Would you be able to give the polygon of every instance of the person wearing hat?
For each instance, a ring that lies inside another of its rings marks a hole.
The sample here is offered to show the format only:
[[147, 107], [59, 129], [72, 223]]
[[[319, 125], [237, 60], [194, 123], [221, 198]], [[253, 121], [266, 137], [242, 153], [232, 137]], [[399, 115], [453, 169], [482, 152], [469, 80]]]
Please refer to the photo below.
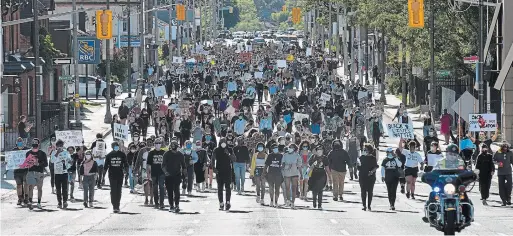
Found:
[[[231, 207], [230, 198], [231, 200], [231, 190], [232, 174], [233, 172], [232, 167], [235, 160], [235, 156], [231, 148], [229, 147], [225, 138], [221, 138], [219, 147], [218, 147], [213, 151], [212, 160], [212, 165], [214, 168], [214, 173], [216, 173], [216, 178], [218, 186], [218, 198], [220, 206], [218, 210], [226, 210], [228, 211]], [[223, 190], [226, 189], [226, 204], [223, 200]]]
[[386, 153], [386, 158], [382, 160], [381, 167], [381, 176], [382, 176], [381, 180], [385, 183], [387, 188], [388, 198], [390, 206], [390, 210], [395, 210], [395, 205], [397, 189], [399, 182], [400, 174], [399, 170], [403, 164], [396, 155], [395, 157], [394, 148], [387, 148]]
[[493, 159], [498, 166], [497, 171], [499, 187], [499, 194], [502, 201], [502, 206], [511, 205], [512, 180], [513, 153], [510, 149], [509, 144], [505, 142], [503, 142], [500, 149], [494, 154]]
[[315, 149], [315, 151], [311, 157], [308, 161], [309, 167], [310, 165], [308, 176], [309, 174], [308, 185], [309, 191], [312, 191], [312, 198], [313, 208], [318, 208], [320, 211], [322, 208], [322, 203], [323, 191], [328, 181], [327, 176], [328, 171], [329, 167], [329, 163], [328, 159], [324, 153], [323, 154], [323, 149], [322, 145], [318, 145]]
[[[165, 184], [168, 196], [168, 201], [170, 206], [169, 211], [171, 212], [173, 211], [177, 213], [180, 211], [179, 205], [180, 195], [180, 184], [182, 180], [182, 176], [187, 174], [187, 164], [185, 160], [184, 154], [178, 150], [179, 146], [177, 139], [173, 138], [171, 142], [169, 150], [164, 154], [162, 162], [162, 170], [165, 176]], [[158, 203], [156, 200], [156, 204]]]
[[477, 158], [475, 169], [479, 170], [479, 189], [483, 205], [488, 205], [487, 200], [489, 197], [489, 193], [491, 185], [491, 181], [494, 175], [495, 170], [495, 166], [492, 155], [489, 150], [489, 147], [484, 143], [481, 144], [480, 152]]
[[105, 171], [109, 173], [110, 190], [111, 202], [113, 209], [114, 213], [120, 213], [120, 203], [122, 192], [122, 187], [125, 167], [128, 166], [126, 154], [120, 150], [120, 145], [116, 140], [111, 144], [112, 148], [112, 151], [106, 155], [105, 162]]
[[53, 152], [51, 158], [51, 162], [54, 163], [54, 169], [56, 192], [57, 192], [58, 208], [66, 209], [68, 205], [67, 201], [68, 199], [68, 171], [71, 166], [73, 161], [69, 152], [63, 148], [64, 143], [61, 139], [56, 142], [56, 152]]
[[[29, 204], [28, 197], [27, 180], [26, 178], [28, 171], [26, 168], [19, 168], [14, 170], [14, 178], [16, 182], [17, 187], [18, 201], [17, 205], [25, 204]], [[25, 145], [23, 138], [19, 137], [17, 138], [16, 147], [12, 150], [15, 151], [28, 150], [28, 149]]]
[[165, 152], [162, 148], [163, 144], [163, 138], [156, 138], [154, 144], [155, 148], [148, 153], [147, 162], [147, 170], [148, 176], [151, 180], [153, 185], [153, 198], [155, 202], [155, 208], [163, 209], [164, 207], [165, 190], [164, 189], [165, 176], [162, 167], [163, 159]]
[[96, 175], [98, 170], [98, 166], [96, 162], [93, 157], [91, 150], [86, 150], [85, 155], [84, 162], [80, 165], [79, 172], [82, 177], [83, 175], [83, 201], [84, 207], [93, 207], [94, 195], [96, 180]]
[[41, 209], [41, 202], [42, 194], [43, 190], [42, 189], [44, 177], [44, 171], [48, 164], [47, 154], [39, 149], [40, 140], [35, 137], [32, 141], [32, 149], [26, 153], [26, 159], [32, 159], [33, 165], [28, 168], [27, 178], [28, 190], [28, 194], [29, 208], [32, 209], [32, 205], [33, 193], [34, 187], [37, 186], [38, 192], [38, 197], [37, 208]]

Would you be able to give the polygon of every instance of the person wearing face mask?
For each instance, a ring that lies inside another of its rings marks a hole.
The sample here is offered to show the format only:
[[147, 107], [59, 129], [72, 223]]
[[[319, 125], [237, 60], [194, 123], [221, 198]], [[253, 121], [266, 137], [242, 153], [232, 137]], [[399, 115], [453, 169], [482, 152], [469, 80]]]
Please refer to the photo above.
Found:
[[283, 181], [283, 176], [281, 170], [283, 154], [281, 154], [277, 145], [273, 145], [272, 148], [272, 153], [268, 155], [268, 156], [265, 162], [264, 174], [269, 184], [270, 204], [271, 207], [278, 207], [278, 201], [280, 193], [280, 188]]
[[[16, 182], [17, 187], [18, 201], [17, 205], [21, 205], [23, 201], [24, 204], [29, 204], [28, 197], [27, 185], [27, 181], [26, 177], [28, 172], [29, 171], [25, 168], [14, 169], [14, 178]], [[13, 150], [15, 151], [28, 150], [28, 148], [24, 146], [26, 145], [21, 137], [19, 137], [16, 142], [16, 146]]]
[[493, 161], [498, 165], [497, 171], [499, 187], [499, 194], [502, 201], [502, 206], [511, 205], [512, 180], [513, 152], [509, 150], [509, 145], [505, 142], [501, 144], [501, 148], [493, 155]]
[[282, 153], [286, 151], [286, 141], [285, 137], [282, 136], [278, 138], [278, 149], [280, 153]]
[[68, 177], [69, 189], [70, 199], [69, 199], [72, 203], [75, 202], [74, 196], [75, 178], [76, 180], [77, 165], [80, 165], [80, 160], [83, 159], [83, 151], [78, 146], [76, 149], [73, 147], [68, 147], [68, 152], [70, 153], [72, 160], [72, 164], [68, 171]]
[[262, 205], [264, 205], [265, 187], [265, 177], [263, 173], [264, 171], [267, 154], [265, 150], [265, 147], [263, 143], [258, 143], [256, 150], [251, 160], [250, 176], [255, 182], [256, 189], [257, 195], [256, 201]]
[[197, 162], [194, 165], [194, 171], [197, 189], [198, 192], [204, 192], [205, 190], [205, 180], [207, 179], [208, 173], [207, 168], [208, 170], [208, 159], [207, 150], [203, 148], [203, 147], [200, 140], [196, 141], [195, 148], [194, 152], [195, 152], [198, 158]]
[[273, 124], [272, 113], [268, 113], [267, 115], [261, 118], [259, 124], [259, 128], [260, 132], [264, 134], [267, 142], [268, 139], [269, 140], [272, 135], [273, 128]]
[[430, 149], [427, 153], [425, 158], [425, 162], [426, 166], [424, 169], [424, 171], [425, 173], [430, 172], [432, 171], [434, 167], [443, 157], [442, 153], [439, 149], [439, 146], [437, 142], [432, 142], [431, 145]]
[[[220, 205], [219, 210], [226, 210], [228, 211], [231, 207], [230, 198], [231, 200], [231, 192], [232, 172], [233, 174], [232, 168], [235, 157], [232, 151], [228, 146], [226, 139], [222, 138], [220, 141], [220, 146], [215, 149], [213, 153], [212, 160], [212, 165], [214, 168], [214, 173], [216, 173], [216, 178], [218, 186], [218, 198]], [[223, 198], [223, 190], [226, 189], [226, 204], [224, 203]]]
[[150, 115], [147, 109], [145, 108], [144, 107], [141, 111], [140, 118], [142, 121], [141, 125], [140, 123], [141, 134], [143, 138], [143, 141], [146, 141], [147, 132], [150, 121]]
[[310, 145], [308, 141], [303, 141], [300, 146], [299, 154], [301, 158], [302, 162], [302, 166], [300, 172], [300, 181], [299, 185], [300, 195], [300, 199], [305, 200], [307, 199], [308, 191], [309, 169], [309, 161], [312, 156], [312, 152], [310, 150]]
[[96, 140], [92, 143], [91, 148], [93, 155], [93, 157], [98, 165], [98, 172], [97, 185], [98, 189], [102, 189], [102, 187], [105, 183], [105, 175], [106, 171], [104, 171], [104, 165], [105, 161], [106, 149], [107, 147], [102, 134], [98, 133], [96, 136]]
[[405, 166], [406, 188], [406, 194], [407, 198], [415, 199], [414, 193], [415, 191], [415, 187], [416, 179], [418, 176], [419, 167], [418, 169], [419, 164], [421, 165], [420, 169], [423, 170], [424, 162], [420, 154], [416, 152], [416, 144], [413, 140], [408, 144], [409, 150], [403, 149], [402, 152], [406, 158]]
[[298, 182], [301, 168], [303, 163], [301, 157], [298, 152], [298, 147], [294, 144], [290, 144], [288, 148], [287, 147], [287, 152], [283, 155], [282, 166], [282, 174], [284, 178], [285, 185], [284, 188], [285, 204], [295, 210], [295, 204], [294, 206], [297, 190], [298, 192]]
[[352, 164], [349, 169], [350, 175], [350, 180], [358, 179], [357, 158], [358, 160], [360, 148], [359, 138], [358, 140], [351, 132], [348, 135], [345, 146], [347, 150], [350, 160]]
[[57, 196], [58, 204], [58, 208], [66, 209], [68, 205], [67, 201], [68, 199], [68, 171], [71, 166], [73, 161], [68, 151], [63, 148], [64, 143], [61, 139], [56, 142], [56, 148], [57, 148], [56, 152], [52, 153], [51, 162], [54, 163], [54, 169], [55, 181]]
[[488, 205], [487, 200], [489, 197], [489, 193], [491, 185], [491, 181], [494, 175], [495, 170], [495, 166], [493, 160], [492, 154], [487, 150], [489, 149], [487, 145], [483, 143], [480, 148], [481, 152], [477, 158], [475, 169], [479, 170], [479, 190], [481, 195], [481, 199], [484, 206]]
[[182, 153], [185, 159], [184, 160], [186, 164], [186, 171], [187, 171], [184, 177], [182, 184], [182, 195], [185, 195], [185, 191], [187, 190], [187, 194], [190, 195], [192, 194], [193, 183], [194, 179], [194, 164], [198, 161], [198, 157], [196, 152], [193, 149], [192, 144], [190, 141], [186, 141], [185, 146], [185, 148], [181, 150]]
[[237, 195], [241, 195], [244, 190], [245, 177], [246, 169], [246, 165], [249, 161], [250, 157], [250, 153], [248, 147], [245, 145], [243, 137], [239, 137], [236, 142], [236, 146], [232, 149], [235, 155], [235, 162], [233, 163], [234, 167], [235, 177], [235, 188], [237, 192]]
[[244, 135], [245, 131], [245, 129], [247, 122], [242, 114], [241, 113], [238, 117], [238, 119], [233, 122], [233, 130], [238, 136]]
[[395, 210], [396, 194], [400, 176], [399, 170], [402, 166], [402, 162], [394, 154], [394, 149], [389, 147], [386, 151], [386, 158], [382, 162], [381, 167], [381, 171], [382, 181], [386, 184], [389, 202], [390, 206], [390, 210]]
[[122, 192], [122, 186], [124, 173], [123, 172], [126, 166], [128, 166], [126, 154], [120, 150], [120, 144], [115, 141], [111, 145], [113, 150], [108, 154], [106, 155], [105, 162], [105, 171], [108, 171], [109, 175], [110, 189], [111, 203], [113, 207], [113, 213], [120, 213], [120, 203]]
[[148, 204], [153, 205], [153, 197], [150, 197], [150, 201], [149, 203], [148, 198], [153, 191], [153, 187], [151, 182], [151, 178], [147, 178], [150, 176], [147, 169], [147, 163], [148, 155], [153, 147], [153, 140], [150, 138], [145, 142], [140, 143], [139, 150], [137, 153], [137, 160], [134, 167], [134, 174], [138, 177], [139, 181], [144, 187], [144, 192], [145, 200], [144, 205], [147, 206]]
[[37, 208], [42, 209], [41, 203], [42, 193], [42, 189], [44, 177], [44, 170], [48, 165], [48, 161], [46, 153], [40, 150], [39, 147], [40, 143], [39, 139], [35, 138], [32, 141], [32, 149], [26, 153], [26, 158], [32, 158], [34, 161], [34, 165], [28, 168], [27, 179], [28, 189], [28, 193], [29, 209], [32, 209], [32, 203], [34, 187], [37, 186], [38, 192], [38, 199]]
[[338, 202], [338, 199], [343, 200], [344, 182], [347, 171], [347, 167], [350, 168], [353, 166], [348, 154], [342, 147], [342, 143], [339, 139], [332, 141], [332, 149], [327, 156], [329, 163], [329, 172], [333, 181], [333, 200]]
[[96, 162], [93, 158], [92, 152], [88, 149], [85, 153], [85, 157], [84, 161], [80, 166], [79, 172], [83, 177], [83, 201], [84, 207], [88, 208], [89, 207], [93, 208], [94, 196], [94, 189], [96, 182], [95, 177], [96, 179], [96, 174], [98, 170], [98, 166]]
[[165, 177], [162, 168], [163, 157], [165, 152], [162, 148], [163, 142], [161, 138], [157, 138], [154, 143], [155, 148], [148, 153], [147, 166], [148, 178], [151, 179], [153, 186], [153, 198], [155, 202], [155, 208], [163, 209], [164, 207], [165, 190], [164, 189], [164, 179]]
[[185, 156], [178, 149], [179, 145], [177, 139], [171, 139], [170, 150], [165, 153], [163, 158], [162, 165], [162, 170], [165, 176], [166, 189], [168, 196], [168, 200], [170, 207], [169, 211], [172, 212], [173, 211], [177, 213], [180, 211], [179, 205], [180, 195], [180, 184], [182, 180], [183, 175], [187, 176], [187, 167], [188, 163], [186, 163]]
[[309, 176], [308, 185], [309, 191], [312, 191], [313, 199], [313, 208], [318, 208], [320, 211], [322, 208], [322, 201], [323, 191], [327, 183], [327, 174], [329, 166], [328, 160], [323, 152], [323, 148], [320, 144], [315, 150], [315, 152], [308, 162], [309, 162], [309, 173], [308, 171]]
[[130, 193], [134, 193], [135, 192], [134, 187], [135, 189], [135, 180], [133, 174], [133, 167], [137, 157], [138, 153], [137, 154], [138, 149], [138, 146], [133, 143], [130, 145], [129, 146], [129, 151], [127, 155], [128, 171], [126, 171], [127, 173], [125, 176], [125, 186], [128, 180], [130, 191]]
[[[54, 172], [54, 167], [53, 162], [52, 164], [50, 160], [48, 165], [50, 172], [50, 179], [52, 191], [52, 194], [55, 194], [55, 188], [54, 190], [55, 185]], [[52, 153], [56, 151], [56, 145], [55, 147], [56, 141], [57, 141], [55, 136], [52, 136], [51, 138], [50, 145], [47, 150], [47, 152], [51, 158]]]
[[362, 156], [359, 157], [358, 162], [358, 168], [360, 172], [360, 176], [359, 181], [361, 192], [361, 197], [363, 206], [362, 210], [366, 211], [367, 209], [371, 212], [371, 204], [372, 202], [374, 185], [376, 181], [376, 170], [379, 168], [376, 157], [375, 150], [372, 145], [366, 143], [365, 147], [365, 151], [362, 151]]

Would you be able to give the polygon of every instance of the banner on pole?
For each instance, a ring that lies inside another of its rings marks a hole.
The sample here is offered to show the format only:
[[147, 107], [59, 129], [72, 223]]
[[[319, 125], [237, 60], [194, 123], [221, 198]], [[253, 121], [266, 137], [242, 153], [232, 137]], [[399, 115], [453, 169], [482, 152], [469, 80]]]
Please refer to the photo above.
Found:
[[497, 114], [495, 113], [490, 113], [488, 114], [469, 114], [469, 131], [473, 132], [490, 131], [496, 131], [497, 129]]

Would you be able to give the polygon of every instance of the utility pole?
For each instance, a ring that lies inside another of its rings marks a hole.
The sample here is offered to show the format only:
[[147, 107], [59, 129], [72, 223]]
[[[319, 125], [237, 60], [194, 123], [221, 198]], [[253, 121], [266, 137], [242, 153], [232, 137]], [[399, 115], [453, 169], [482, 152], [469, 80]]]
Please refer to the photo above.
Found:
[[[169, 27], [168, 35], [169, 41], [169, 49], [170, 53], [169, 60], [169, 68], [171, 68], [172, 64], [172, 59], [174, 55], [174, 50], [172, 36], [173, 20], [173, 11], [171, 6], [168, 10], [169, 12], [169, 23], [168, 21]], [[174, 4], [173, 2], [172, 4]]]
[[365, 83], [366, 85], [369, 84], [369, 50], [368, 31], [368, 26], [366, 25], [364, 25], [364, 39], [365, 43], [364, 48], [364, 57], [365, 75]]
[[[76, 12], [77, 8], [76, 0], [72, 0], [72, 7], [74, 12], [72, 16], [73, 22], [73, 52], [75, 60], [74, 61], [75, 84], [75, 96], [76, 102], [78, 102], [79, 96], [79, 68], [78, 61], [79, 57], [78, 42], [78, 12]], [[78, 126], [81, 123], [80, 106], [75, 106], [75, 119]], [[35, 4], [36, 6], [38, 2], [38, 0], [34, 0]], [[37, 36], [34, 40], [38, 40]], [[36, 31], [36, 35], [38, 35]], [[37, 15], [37, 13], [34, 14]]]
[[[110, 39], [106, 39], [106, 85], [106, 113], [104, 119], [104, 123], [111, 123], [112, 121], [112, 117], [110, 109], [110, 86], [111, 66], [110, 55], [111, 57], [110, 51], [110, 47], [111, 43]], [[107, 9], [110, 9], [110, 0], [107, 0], [106, 5]], [[118, 45], [122, 44], [118, 41]]]
[[430, 103], [429, 105], [432, 113], [433, 113], [432, 117], [434, 118], [438, 117], [438, 114], [435, 108], [435, 104], [436, 90], [435, 67], [434, 43], [435, 22], [434, 19], [434, 1], [436, 0], [430, 0], [430, 26], [431, 30], [430, 35], [430, 65], [431, 75], [430, 80], [431, 78], [430, 85], [430, 97], [429, 101]]
[[328, 7], [328, 19], [329, 41], [328, 50], [328, 54], [331, 58], [331, 51], [333, 43], [333, 29], [332, 12], [332, 3], [330, 2], [328, 2], [329, 6]]
[[[34, 49], [34, 56], [35, 74], [34, 78], [35, 78], [36, 102], [36, 138], [42, 138], [41, 115], [41, 99], [42, 93], [41, 95], [42, 78], [41, 80], [42, 75], [37, 73], [42, 73], [39, 61], [39, 18], [38, 20], [39, 15], [38, 0], [33, 0], [34, 28], [34, 43], [33, 41]], [[76, 47], [73, 51], [78, 51]], [[0, 28], [0, 32], [4, 30]], [[53, 63], [48, 61], [47, 63]], [[79, 117], [81, 115], [78, 113]], [[3, 70], [3, 66], [1, 69]], [[78, 85], [78, 78], [77, 83]], [[74, 13], [77, 14], [79, 13]]]
[[[139, 22], [140, 30], [139, 28], [140, 43], [139, 54], [140, 52], [139, 59], [139, 71], [141, 78], [144, 78], [145, 74], [144, 73], [146, 48], [145, 39], [144, 37], [145, 33], [145, 0], [140, 0], [140, 5]], [[170, 22], [171, 20], [171, 12], [170, 14]], [[171, 33], [171, 26], [170, 28], [170, 35]]]
[[382, 31], [380, 52], [381, 61], [380, 59], [380, 68], [381, 70], [379, 74], [381, 83], [380, 90], [381, 97], [380, 99], [383, 104], [386, 104], [385, 87], [386, 67], [386, 47], [385, 49], [386, 44], [385, 40], [386, 40], [385, 34], [385, 30], [383, 27]]
[[478, 90], [479, 112], [482, 113], [486, 113], [486, 108], [484, 96], [484, 40], [484, 34], [483, 32], [484, 28], [483, 23], [484, 25], [484, 9], [483, 0], [479, 0], [479, 51], [478, 58], [479, 56], [478, 69], [477, 79], [478, 85]]
[[351, 55], [349, 56], [349, 60], [351, 64], [350, 78], [351, 84], [355, 83], [355, 77], [357, 68], [355, 60], [356, 54], [356, 48], [354, 47], [355, 43], [355, 31], [356, 27], [352, 25], [350, 28], [350, 43], [349, 45], [351, 49]]
[[344, 5], [343, 9], [342, 22], [341, 21], [342, 27], [342, 40], [343, 46], [342, 44], [343, 53], [343, 57], [344, 61], [343, 65], [344, 67], [345, 75], [347, 75], [347, 70], [349, 63], [348, 47], [347, 38], [347, 32], [348, 28], [347, 19], [347, 9]]
[[359, 27], [357, 28], [358, 32], [358, 63], [357, 67], [358, 73], [358, 80], [361, 85], [364, 85], [364, 83], [362, 69], [363, 52], [362, 47], [362, 27]]
[[406, 107], [407, 103], [407, 85], [406, 81], [407, 77], [406, 72], [406, 66], [405, 51], [404, 42], [401, 42], [400, 49], [399, 48], [400, 54], [399, 53], [401, 66], [400, 70], [400, 74], [402, 86], [402, 102]]
[[[131, 71], [131, 55], [132, 57], [131, 48], [131, 20], [130, 16], [131, 12], [131, 0], [128, 0], [127, 3], [127, 24], [128, 42], [127, 49], [128, 57], [127, 55], [128, 63], [127, 75], [128, 79], [128, 90], [129, 96], [130, 98], [132, 94], [131, 91], [132, 84]], [[140, 46], [143, 47], [143, 45]]]

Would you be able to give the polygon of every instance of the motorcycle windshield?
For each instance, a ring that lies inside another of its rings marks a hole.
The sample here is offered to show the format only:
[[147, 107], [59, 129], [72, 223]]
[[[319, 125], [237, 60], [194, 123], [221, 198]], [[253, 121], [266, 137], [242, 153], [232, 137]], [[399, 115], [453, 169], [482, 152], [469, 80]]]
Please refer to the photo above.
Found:
[[434, 169], [437, 170], [464, 170], [465, 168], [465, 163], [459, 155], [451, 153], [447, 153], [445, 158], [441, 159], [437, 164]]

